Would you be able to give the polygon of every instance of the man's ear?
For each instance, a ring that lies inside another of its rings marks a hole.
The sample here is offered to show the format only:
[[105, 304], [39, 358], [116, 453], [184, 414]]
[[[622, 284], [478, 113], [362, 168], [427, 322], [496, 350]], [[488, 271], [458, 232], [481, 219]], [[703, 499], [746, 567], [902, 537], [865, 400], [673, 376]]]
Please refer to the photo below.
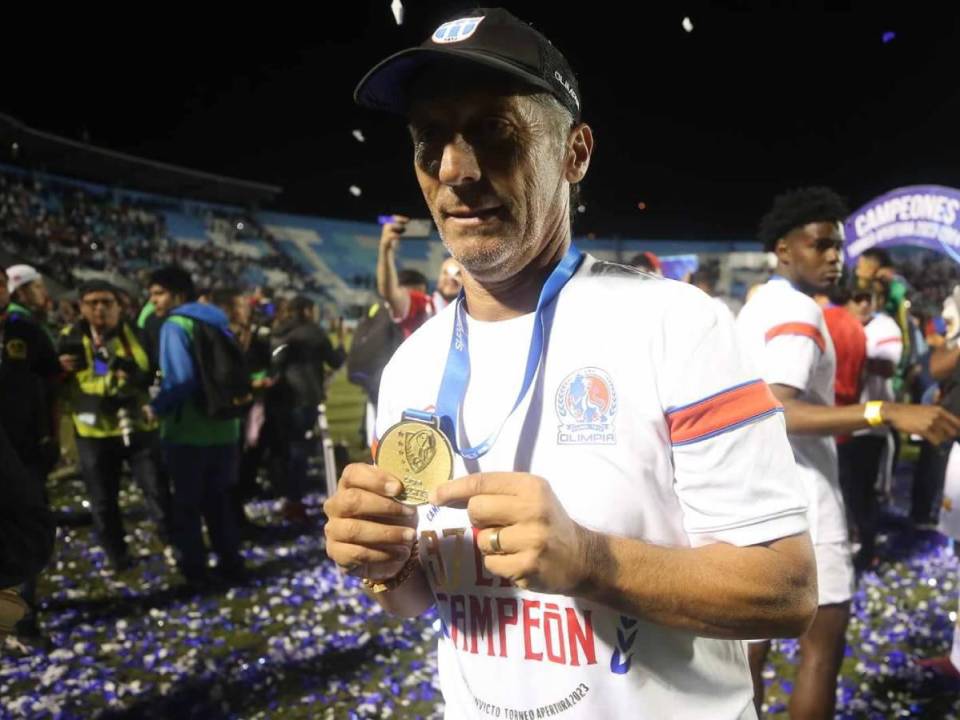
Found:
[[781, 264], [788, 265], [790, 264], [791, 258], [790, 247], [789, 242], [786, 237], [781, 237], [776, 242], [774, 246], [774, 252], [778, 260]]
[[588, 170], [594, 146], [594, 141], [591, 128], [586, 123], [580, 123], [571, 129], [567, 142], [565, 177], [570, 184], [576, 184], [582, 181]]

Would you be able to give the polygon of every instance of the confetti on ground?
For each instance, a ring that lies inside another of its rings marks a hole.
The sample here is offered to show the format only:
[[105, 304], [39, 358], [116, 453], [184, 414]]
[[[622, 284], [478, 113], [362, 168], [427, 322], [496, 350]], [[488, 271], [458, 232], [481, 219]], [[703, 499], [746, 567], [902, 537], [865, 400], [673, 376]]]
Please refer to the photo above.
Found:
[[[0, 717], [23, 718], [298, 718], [440, 718], [443, 710], [436, 673], [436, 638], [432, 616], [404, 621], [389, 618], [359, 589], [357, 581], [343, 578], [324, 554], [320, 497], [308, 496], [308, 513], [315, 523], [302, 530], [282, 524], [279, 500], [260, 500], [248, 505], [249, 516], [266, 529], [243, 547], [251, 578], [245, 585], [202, 594], [188, 593], [146, 519], [138, 491], [122, 493], [131, 550], [139, 562], [123, 575], [110, 571], [101, 548], [94, 544], [79, 482], [67, 480], [54, 488], [54, 505], [64, 513], [56, 559], [42, 577], [40, 622], [51, 643], [24, 656], [8, 646], [0, 670]], [[916, 666], [915, 660], [947, 653], [957, 604], [958, 560], [942, 535], [911, 532], [901, 517], [886, 517], [880, 568], [863, 576], [855, 599], [838, 696], [838, 718], [960, 717], [960, 692], [946, 690]], [[798, 651], [797, 641], [776, 642], [766, 674], [768, 718], [784, 718]]]

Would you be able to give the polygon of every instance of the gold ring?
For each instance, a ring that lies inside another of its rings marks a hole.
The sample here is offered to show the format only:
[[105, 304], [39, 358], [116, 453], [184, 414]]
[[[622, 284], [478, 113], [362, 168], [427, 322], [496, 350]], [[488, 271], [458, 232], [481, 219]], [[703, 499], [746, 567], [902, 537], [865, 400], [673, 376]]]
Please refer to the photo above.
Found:
[[497, 528], [490, 534], [490, 543], [492, 550], [494, 554], [503, 554], [502, 548], [500, 544], [500, 540], [499, 536], [502, 528]]

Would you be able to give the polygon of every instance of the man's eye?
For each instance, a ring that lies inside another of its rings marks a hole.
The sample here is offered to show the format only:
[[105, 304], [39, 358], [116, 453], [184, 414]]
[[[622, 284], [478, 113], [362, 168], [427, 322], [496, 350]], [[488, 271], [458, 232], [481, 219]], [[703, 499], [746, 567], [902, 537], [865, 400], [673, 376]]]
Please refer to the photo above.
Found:
[[479, 124], [479, 129], [483, 137], [493, 139], [497, 139], [504, 138], [510, 135], [512, 128], [509, 122], [502, 118], [498, 117], [489, 117], [482, 120]]
[[439, 133], [437, 128], [432, 126], [426, 126], [414, 130], [413, 136], [416, 144], [425, 144], [435, 141]]

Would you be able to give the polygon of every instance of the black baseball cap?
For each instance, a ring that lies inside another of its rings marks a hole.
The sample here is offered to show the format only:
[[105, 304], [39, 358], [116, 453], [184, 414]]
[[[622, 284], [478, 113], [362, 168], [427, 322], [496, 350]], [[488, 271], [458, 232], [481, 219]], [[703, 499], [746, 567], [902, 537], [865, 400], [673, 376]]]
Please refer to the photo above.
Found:
[[468, 61], [506, 74], [552, 94], [578, 121], [581, 116], [579, 86], [566, 58], [540, 32], [502, 8], [481, 8], [462, 13], [440, 25], [428, 39], [419, 46], [401, 51], [383, 60], [365, 75], [355, 90], [354, 100], [362, 106], [405, 115], [409, 105], [409, 94], [413, 79], [428, 65]]
[[86, 295], [96, 292], [107, 292], [112, 293], [115, 297], [119, 297], [119, 289], [115, 285], [104, 279], [98, 278], [94, 278], [83, 281], [78, 288], [78, 297], [82, 299]]

